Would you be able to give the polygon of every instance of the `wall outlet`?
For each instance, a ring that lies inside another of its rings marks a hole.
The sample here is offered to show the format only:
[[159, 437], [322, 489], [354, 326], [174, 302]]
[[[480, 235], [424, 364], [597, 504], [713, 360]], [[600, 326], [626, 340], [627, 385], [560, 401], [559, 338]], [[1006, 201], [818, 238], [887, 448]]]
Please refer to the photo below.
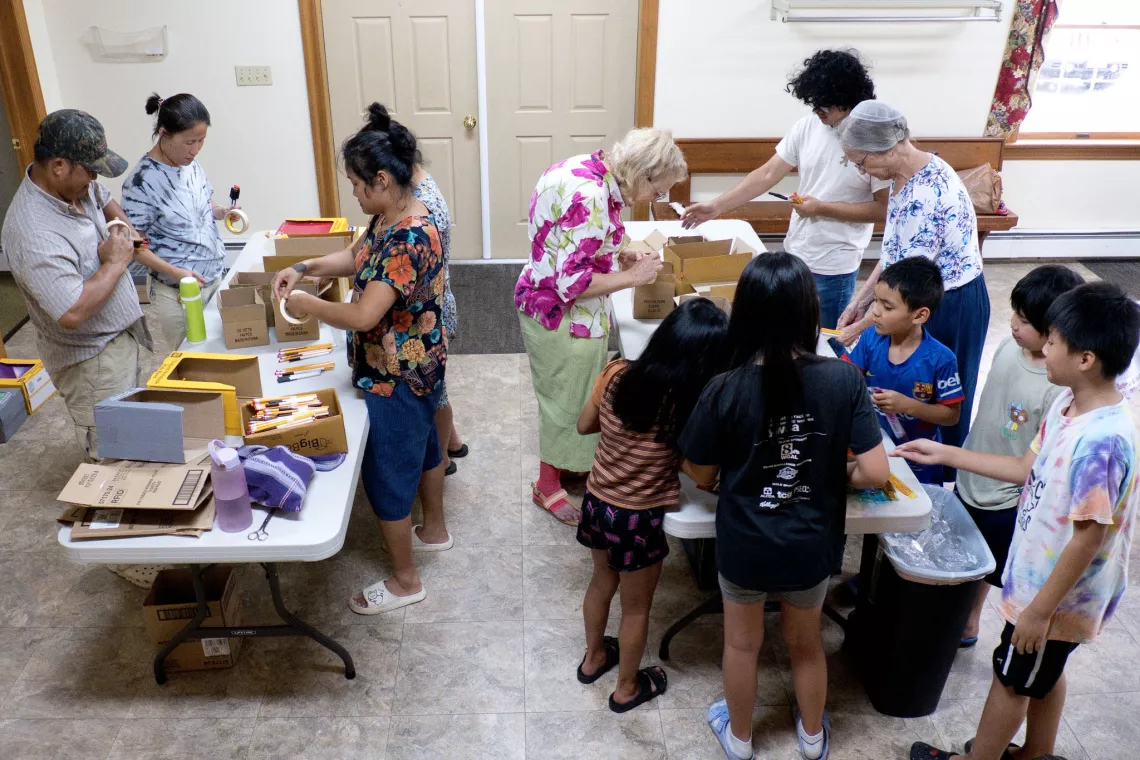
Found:
[[272, 85], [271, 67], [267, 66], [235, 66], [236, 82], [238, 86], [268, 86]]

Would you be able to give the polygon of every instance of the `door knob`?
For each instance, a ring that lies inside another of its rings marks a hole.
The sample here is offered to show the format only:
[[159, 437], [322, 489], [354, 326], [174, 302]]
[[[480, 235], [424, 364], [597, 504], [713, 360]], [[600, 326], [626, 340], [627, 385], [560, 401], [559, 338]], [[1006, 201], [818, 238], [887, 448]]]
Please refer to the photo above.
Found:
[[463, 120], [463, 126], [468, 130], [472, 130], [476, 127], [477, 123], [477, 119], [472, 115], [467, 115]]

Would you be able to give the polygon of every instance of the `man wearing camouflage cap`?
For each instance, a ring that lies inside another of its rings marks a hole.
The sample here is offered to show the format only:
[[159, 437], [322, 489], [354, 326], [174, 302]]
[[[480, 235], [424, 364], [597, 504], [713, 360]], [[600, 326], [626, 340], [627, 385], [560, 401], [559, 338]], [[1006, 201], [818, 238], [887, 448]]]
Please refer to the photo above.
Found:
[[139, 345], [152, 349], [151, 338], [127, 267], [133, 256], [129, 229], [117, 225], [109, 232], [108, 221], [127, 218], [107, 188], [95, 176], [117, 177], [127, 169], [127, 162], [107, 147], [103, 126], [91, 115], [71, 108], [50, 113], [40, 124], [33, 160], [7, 212], [0, 239], [15, 279], [28, 304], [29, 316], [37, 332], [37, 346], [44, 365], [64, 399], [76, 427], [77, 440], [88, 458], [98, 458], [93, 409], [97, 402], [139, 385]]

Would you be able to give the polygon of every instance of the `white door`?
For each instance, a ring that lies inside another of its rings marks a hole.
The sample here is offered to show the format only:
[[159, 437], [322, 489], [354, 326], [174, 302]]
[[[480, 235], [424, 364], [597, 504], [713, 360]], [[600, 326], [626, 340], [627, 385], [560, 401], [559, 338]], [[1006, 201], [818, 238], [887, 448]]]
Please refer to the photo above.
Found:
[[[453, 219], [451, 254], [452, 258], [482, 258], [477, 103], [474, 2], [454, 0], [323, 0], [322, 7], [327, 68], [334, 137], [338, 144], [361, 127], [367, 106], [375, 101], [385, 104], [393, 118], [408, 127], [416, 136], [428, 169], [442, 190]], [[338, 177], [341, 212], [357, 225], [366, 221], [343, 173]]]
[[525, 258], [528, 250], [527, 215], [530, 195], [538, 179], [548, 166], [564, 158], [609, 147], [634, 125], [638, 0], [490, 0], [486, 5], [487, 92], [492, 255], [496, 258]]

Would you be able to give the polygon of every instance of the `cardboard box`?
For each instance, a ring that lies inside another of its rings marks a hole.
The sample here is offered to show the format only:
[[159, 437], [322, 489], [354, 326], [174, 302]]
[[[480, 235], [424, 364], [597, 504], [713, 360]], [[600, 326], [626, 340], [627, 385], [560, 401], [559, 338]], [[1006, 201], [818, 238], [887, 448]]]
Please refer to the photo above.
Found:
[[147, 388], [206, 391], [222, 393], [225, 410], [225, 431], [227, 435], [241, 435], [243, 429], [239, 407], [239, 403], [262, 395], [258, 357], [238, 354], [218, 354], [176, 351], [169, 355], [148, 381]]
[[297, 235], [274, 235], [273, 240], [275, 255], [301, 255], [310, 258], [340, 251], [350, 247], [355, 242], [355, 233], [351, 231], [337, 231], [328, 233]]
[[57, 392], [41, 361], [2, 358], [0, 362], [0, 389], [19, 389], [22, 393], [27, 413], [32, 414]]
[[741, 239], [682, 242], [690, 239], [671, 238], [662, 250], [664, 260], [672, 264], [676, 282], [676, 295], [695, 293], [694, 285], [713, 283], [736, 283], [756, 251]]
[[277, 228], [276, 235], [316, 235], [352, 231], [347, 218], [343, 217], [317, 217], [315, 218], [288, 218]]
[[[182, 568], [159, 572], [144, 602], [144, 614], [148, 631], [156, 652], [196, 616], [197, 610], [191, 570]], [[207, 616], [201, 625], [210, 628], [232, 628], [242, 625], [243, 613], [240, 597], [236, 590], [236, 574], [230, 565], [215, 565], [202, 572], [208, 608]], [[166, 672], [179, 672], [233, 667], [241, 645], [242, 638], [211, 637], [182, 643], [172, 651], [165, 661]]]
[[638, 286], [633, 289], [633, 318], [638, 319], [663, 319], [675, 309], [674, 297], [676, 284], [672, 266], [669, 262], [664, 262], [655, 282], [647, 285]]
[[132, 273], [131, 276], [137, 292], [139, 304], [146, 304], [150, 303], [149, 292], [149, 276], [145, 273]]
[[[343, 414], [336, 391], [332, 388], [308, 392], [316, 394], [323, 404], [329, 407], [329, 416], [299, 427], [278, 431], [271, 430], [251, 435], [243, 435], [243, 440], [246, 444], [270, 447], [277, 446], [284, 446], [296, 453], [306, 456], [322, 456], [341, 453], [348, 453], [348, 444], [344, 424]], [[253, 415], [249, 405], [245, 404], [242, 408], [242, 430], [248, 430], [247, 424]]]
[[227, 348], [232, 349], [264, 346], [269, 344], [269, 331], [265, 314], [265, 307], [257, 288], [230, 288], [218, 292], [218, 308], [221, 317], [224, 341]]
[[[292, 324], [283, 319], [277, 320], [275, 331], [278, 343], [295, 342], [310, 342], [320, 338], [320, 322], [315, 318], [310, 318], [299, 324]], [[313, 295], [317, 294], [317, 285], [310, 281], [302, 281], [297, 284], [296, 289]], [[272, 303], [275, 311], [280, 309], [280, 299], [274, 298]]]
[[140, 462], [123, 460], [100, 464], [80, 464], [57, 498], [61, 502], [74, 505], [110, 509], [155, 509], [192, 511], [201, 506], [210, 493], [207, 483], [210, 470], [210, 459], [208, 455], [187, 464], [173, 464]]
[[17, 390], [11, 389], [0, 392], [0, 443], [5, 443], [9, 441], [28, 418], [28, 414], [22, 393]]
[[690, 300], [700, 298], [704, 298], [711, 301], [719, 308], [731, 317], [732, 301], [722, 296], [708, 295], [710, 296], [693, 293], [679, 295], [676, 300], [678, 306]]
[[229, 288], [248, 287], [253, 287], [257, 289], [264, 305], [266, 323], [268, 327], [274, 327], [276, 318], [272, 302], [272, 283], [275, 277], [275, 272], [238, 272], [229, 280]]
[[[321, 297], [329, 302], [340, 303], [348, 301], [352, 293], [352, 277], [341, 277], [339, 278], [329, 278], [322, 281]], [[281, 255], [265, 255], [263, 259], [263, 270], [274, 273], [302, 262], [313, 257], [306, 255], [291, 256]], [[314, 282], [313, 278], [307, 278], [306, 282]]]
[[222, 393], [147, 389], [137, 388], [96, 403], [94, 415], [98, 438], [98, 449], [100, 457], [181, 464], [201, 458], [211, 440], [225, 438], [225, 409]]
[[58, 521], [71, 525], [71, 540], [93, 540], [165, 535], [170, 535], [197, 538], [207, 531], [212, 530], [216, 514], [216, 506], [211, 492], [199, 509], [191, 511], [141, 510], [116, 508], [108, 509], [69, 505]]

